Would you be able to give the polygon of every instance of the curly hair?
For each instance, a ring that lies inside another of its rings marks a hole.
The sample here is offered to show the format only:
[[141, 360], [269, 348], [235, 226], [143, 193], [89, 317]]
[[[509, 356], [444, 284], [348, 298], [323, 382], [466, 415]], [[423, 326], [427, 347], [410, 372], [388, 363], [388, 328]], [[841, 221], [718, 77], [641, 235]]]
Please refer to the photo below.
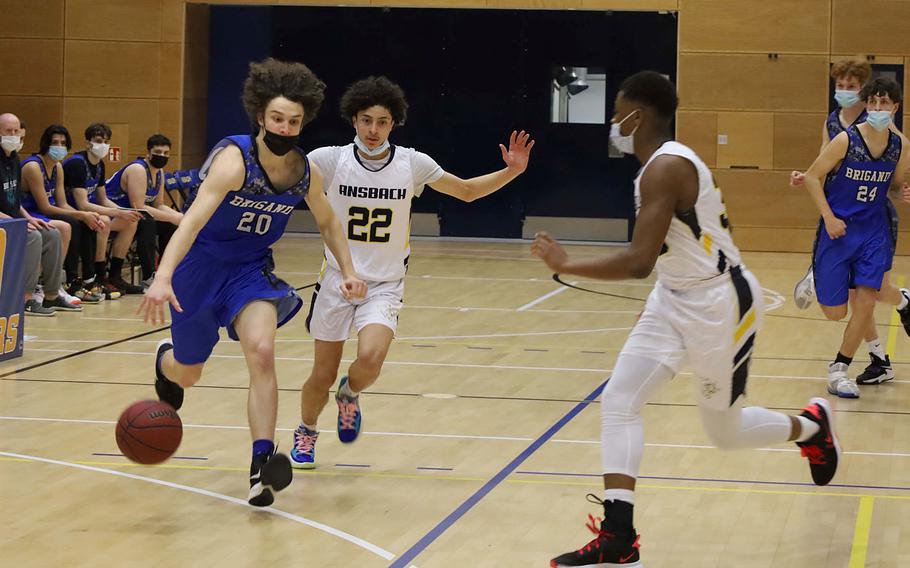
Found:
[[385, 108], [389, 111], [396, 126], [401, 126], [406, 122], [408, 105], [404, 92], [401, 87], [384, 76], [371, 76], [351, 84], [342, 95], [340, 102], [340, 110], [342, 118], [348, 121], [355, 119], [358, 113], [373, 106], [380, 106]]
[[892, 79], [885, 77], [878, 77], [864, 85], [859, 94], [860, 98], [864, 101], [869, 102], [869, 100], [875, 96], [880, 96], [887, 95], [893, 103], [902, 103], [902, 89], [899, 83]]
[[244, 84], [242, 99], [244, 107], [253, 126], [257, 127], [259, 117], [263, 115], [269, 102], [280, 96], [302, 105], [304, 109], [303, 125], [315, 118], [324, 99], [325, 84], [303, 63], [282, 61], [272, 58], [268, 58], [262, 61], [250, 63], [248, 76]]
[[45, 129], [40, 139], [39, 149], [39, 153], [43, 155], [47, 154], [51, 145], [51, 142], [54, 135], [63, 135], [65, 139], [65, 145], [68, 150], [72, 149], [72, 141], [71, 136], [67, 129], [63, 126], [58, 124], [52, 124]]
[[832, 65], [830, 74], [831, 78], [836, 80], [843, 77], [855, 77], [862, 86], [868, 81], [872, 73], [872, 69], [870, 63], [864, 59], [858, 57], [841, 60], [836, 62]]
[[85, 130], [84, 135], [86, 141], [91, 141], [95, 136], [100, 136], [108, 140], [112, 137], [112, 130], [106, 123], [91, 123]]

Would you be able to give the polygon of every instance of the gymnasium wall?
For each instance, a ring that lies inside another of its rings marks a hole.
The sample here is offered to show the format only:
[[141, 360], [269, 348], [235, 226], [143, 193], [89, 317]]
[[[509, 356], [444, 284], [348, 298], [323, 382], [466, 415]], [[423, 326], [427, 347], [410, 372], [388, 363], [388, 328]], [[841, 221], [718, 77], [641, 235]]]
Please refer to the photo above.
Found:
[[[816, 217], [806, 195], [786, 187], [787, 171], [808, 166], [819, 147], [820, 123], [827, 109], [827, 70], [831, 59], [859, 54], [874, 56], [877, 63], [910, 64], [910, 37], [905, 28], [910, 18], [910, 2], [899, 0], [587, 0], [433, 0], [392, 2], [381, 0], [266, 1], [246, 0], [216, 2], [222, 4], [324, 5], [605, 10], [679, 10], [679, 85], [682, 103], [678, 120], [678, 138], [696, 148], [715, 170], [742, 248], [757, 250], [809, 250]], [[31, 124], [25, 150], [35, 150], [42, 126], [61, 119], [77, 136], [87, 123], [101, 117], [120, 126], [114, 141], [125, 142], [129, 155], [143, 152], [145, 137], [157, 129], [172, 136], [186, 164], [197, 163], [205, 153], [208, 46], [208, 9], [204, 2], [177, 0], [0, 0], [4, 23], [0, 30], [0, 108], [18, 113]], [[910, 252], [910, 235], [901, 235], [899, 252]], [[903, 218], [908, 219], [910, 208], [898, 205]], [[727, 144], [717, 144], [718, 134], [726, 135]]]

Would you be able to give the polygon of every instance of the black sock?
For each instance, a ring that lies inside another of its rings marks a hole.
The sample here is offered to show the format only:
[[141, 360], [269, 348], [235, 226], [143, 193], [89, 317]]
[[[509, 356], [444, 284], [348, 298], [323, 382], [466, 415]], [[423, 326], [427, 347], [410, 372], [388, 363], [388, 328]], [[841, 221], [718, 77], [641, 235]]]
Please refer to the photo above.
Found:
[[853, 358], [852, 357], [848, 357], [839, 352], [838, 352], [836, 357], [834, 363], [844, 363], [849, 366], [852, 362]]
[[105, 281], [106, 267], [107, 263], [104, 261], [95, 261], [95, 272], [100, 282]]
[[613, 501], [605, 501], [604, 505], [605, 523], [611, 528], [616, 531], [626, 531], [634, 533], [633, 522], [633, 513], [634, 505], [624, 501], [617, 500]]
[[113, 281], [118, 282], [122, 281], [122, 268], [124, 263], [124, 259], [122, 258], [111, 257], [110, 264], [110, 268], [109, 279]]

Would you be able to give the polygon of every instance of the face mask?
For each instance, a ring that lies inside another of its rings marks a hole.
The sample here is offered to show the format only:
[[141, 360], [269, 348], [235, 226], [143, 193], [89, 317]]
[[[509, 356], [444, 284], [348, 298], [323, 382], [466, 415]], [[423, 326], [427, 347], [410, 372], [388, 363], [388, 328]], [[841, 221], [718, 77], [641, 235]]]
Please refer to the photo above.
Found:
[[18, 151], [19, 148], [21, 148], [21, 140], [19, 136], [3, 136], [0, 139], [0, 145], [4, 151], [11, 152]]
[[881, 131], [888, 129], [891, 122], [891, 115], [890, 111], [871, 111], [867, 113], [866, 122], [876, 130]]
[[361, 153], [369, 157], [374, 157], [380, 155], [388, 149], [390, 148], [390, 144], [387, 138], [381, 145], [374, 149], [370, 149], [359, 137], [355, 135], [354, 144]]
[[620, 132], [621, 124], [630, 117], [634, 113], [639, 111], [636, 109], [630, 113], [618, 123], [614, 123], [611, 125], [610, 136], [609, 134], [610, 141], [616, 149], [625, 154], [634, 154], [634, 135], [638, 128], [638, 126], [627, 136], [623, 136]]
[[164, 168], [168, 162], [169, 158], [168, 156], [158, 155], [151, 155], [149, 161], [150, 165], [154, 168], [159, 169]]
[[91, 143], [91, 153], [97, 157], [97, 158], [102, 159], [107, 155], [109, 151], [110, 145], [106, 143]]
[[857, 91], [847, 90], [835, 90], [835, 100], [841, 108], [851, 107], [860, 101], [859, 95]]
[[68, 152], [67, 148], [62, 146], [50, 146], [48, 150], [48, 156], [54, 161], [62, 161], [66, 156]]
[[270, 151], [277, 156], [283, 156], [296, 147], [299, 135], [288, 136], [277, 134], [267, 130], [265, 130], [263, 141]]

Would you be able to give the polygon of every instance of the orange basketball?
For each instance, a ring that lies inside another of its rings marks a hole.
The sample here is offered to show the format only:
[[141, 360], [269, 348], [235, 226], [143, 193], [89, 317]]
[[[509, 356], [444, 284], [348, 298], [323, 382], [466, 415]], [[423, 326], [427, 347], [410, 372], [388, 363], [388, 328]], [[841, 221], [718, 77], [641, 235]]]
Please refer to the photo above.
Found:
[[167, 403], [155, 400], [146, 400], [134, 403], [123, 411], [116, 426], [116, 438], [117, 444], [124, 456], [134, 462], [144, 464], [156, 464], [164, 461], [174, 454], [180, 444], [182, 437], [182, 423], [176, 411]]

